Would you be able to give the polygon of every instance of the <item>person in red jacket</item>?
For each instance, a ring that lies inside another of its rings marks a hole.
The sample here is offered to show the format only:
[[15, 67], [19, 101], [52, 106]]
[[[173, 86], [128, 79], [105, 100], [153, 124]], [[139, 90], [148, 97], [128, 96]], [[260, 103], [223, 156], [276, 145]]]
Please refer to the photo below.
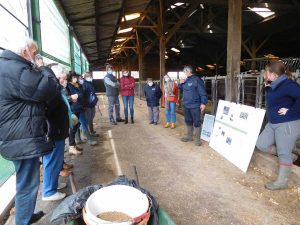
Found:
[[174, 129], [175, 128], [176, 120], [176, 104], [178, 101], [178, 85], [167, 75], [165, 75], [164, 80], [164, 90], [163, 94], [164, 94], [165, 105], [166, 121], [165, 128], [167, 128], [171, 127], [171, 129]]
[[128, 103], [129, 105], [131, 118], [131, 122], [133, 125], [134, 121], [134, 106], [133, 108], [134, 102], [134, 93], [135, 81], [133, 77], [132, 78], [128, 71], [124, 71], [120, 80], [120, 89], [124, 107], [125, 123], [126, 124], [128, 124]]

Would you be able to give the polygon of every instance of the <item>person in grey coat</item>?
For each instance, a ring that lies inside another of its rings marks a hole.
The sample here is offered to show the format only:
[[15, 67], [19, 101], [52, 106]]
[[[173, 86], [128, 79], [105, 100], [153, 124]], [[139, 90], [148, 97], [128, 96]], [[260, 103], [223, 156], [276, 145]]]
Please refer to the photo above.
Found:
[[[109, 107], [108, 108], [108, 112], [110, 123], [113, 125], [117, 125], [117, 122], [123, 122], [126, 120], [121, 119], [120, 114], [119, 92], [119, 90], [120, 84], [117, 79], [113, 74], [113, 68], [111, 65], [107, 65], [106, 68], [107, 74], [104, 78], [104, 84], [106, 88], [106, 93], [108, 100]], [[116, 119], [114, 118], [113, 113], [115, 107], [115, 111]]]

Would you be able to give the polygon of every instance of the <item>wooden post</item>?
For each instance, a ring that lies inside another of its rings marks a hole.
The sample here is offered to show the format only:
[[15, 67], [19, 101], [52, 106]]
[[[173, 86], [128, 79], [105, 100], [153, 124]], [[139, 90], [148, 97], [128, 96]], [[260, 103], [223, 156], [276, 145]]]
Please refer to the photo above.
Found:
[[237, 77], [240, 73], [241, 48], [242, 26], [241, 28], [242, 16], [242, 0], [228, 0], [228, 29], [227, 52], [227, 74], [226, 81], [227, 79], [226, 86], [226, 100], [229, 101], [236, 102], [237, 98]]
[[144, 80], [143, 73], [143, 60], [144, 58], [143, 49], [141, 37], [136, 30], [137, 46], [138, 57], [139, 71], [139, 98], [141, 99], [143, 95], [143, 86], [142, 81]]
[[158, 25], [159, 35], [159, 49], [160, 55], [159, 53], [160, 59], [160, 85], [162, 88], [162, 82], [163, 78], [165, 75], [165, 58], [166, 42], [166, 38], [164, 32], [164, 2], [163, 0], [159, 0], [160, 5], [159, 12], [159, 21]]
[[160, 46], [159, 44], [160, 52], [160, 76], [161, 88], [162, 86], [162, 82], [163, 78], [165, 75], [165, 56], [166, 44], [166, 40], [164, 35], [163, 34], [160, 38]]

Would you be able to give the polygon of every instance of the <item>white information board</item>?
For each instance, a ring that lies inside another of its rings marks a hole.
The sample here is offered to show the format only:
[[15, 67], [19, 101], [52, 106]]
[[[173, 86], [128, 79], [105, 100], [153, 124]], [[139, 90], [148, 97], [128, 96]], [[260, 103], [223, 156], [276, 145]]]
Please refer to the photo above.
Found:
[[201, 132], [201, 136], [200, 136], [202, 140], [204, 140], [208, 142], [210, 141], [210, 139], [213, 129], [215, 116], [207, 114], [205, 114], [203, 123]]
[[221, 100], [219, 102], [216, 116], [212, 135], [210, 141], [210, 147], [211, 147], [231, 162], [243, 171], [246, 172], [248, 168], [255, 146], [259, 133], [263, 120], [265, 114], [265, 110], [252, 107], [229, 102]]

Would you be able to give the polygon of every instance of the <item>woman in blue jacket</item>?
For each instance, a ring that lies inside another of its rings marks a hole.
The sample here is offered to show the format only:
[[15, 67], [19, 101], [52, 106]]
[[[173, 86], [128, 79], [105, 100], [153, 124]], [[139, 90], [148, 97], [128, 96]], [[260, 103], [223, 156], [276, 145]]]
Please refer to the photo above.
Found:
[[267, 65], [265, 72], [266, 86], [267, 108], [268, 123], [263, 131], [259, 136], [256, 145], [259, 150], [266, 152], [275, 153], [278, 157], [280, 166], [278, 176], [276, 181], [266, 184], [265, 187], [270, 190], [284, 189], [288, 187], [288, 180], [293, 163], [292, 152], [295, 146], [296, 141], [300, 136], [300, 86], [295, 82], [289, 79], [288, 78], [285, 71], [285, 65], [280, 61], [275, 61]]
[[93, 140], [90, 134], [88, 127], [86, 118], [84, 112], [84, 97], [82, 85], [78, 83], [79, 79], [79, 75], [74, 72], [70, 72], [69, 77], [69, 82], [67, 88], [68, 92], [72, 95], [77, 94], [78, 98], [76, 102], [71, 102], [71, 109], [74, 114], [79, 118], [80, 123], [79, 123], [71, 129], [70, 128], [69, 143], [69, 152], [76, 155], [83, 154], [77, 150], [81, 150], [80, 148], [76, 149], [75, 139], [75, 135], [80, 125], [81, 124], [84, 131], [86, 135], [88, 140], [88, 144], [92, 146], [97, 144], [97, 142]]

